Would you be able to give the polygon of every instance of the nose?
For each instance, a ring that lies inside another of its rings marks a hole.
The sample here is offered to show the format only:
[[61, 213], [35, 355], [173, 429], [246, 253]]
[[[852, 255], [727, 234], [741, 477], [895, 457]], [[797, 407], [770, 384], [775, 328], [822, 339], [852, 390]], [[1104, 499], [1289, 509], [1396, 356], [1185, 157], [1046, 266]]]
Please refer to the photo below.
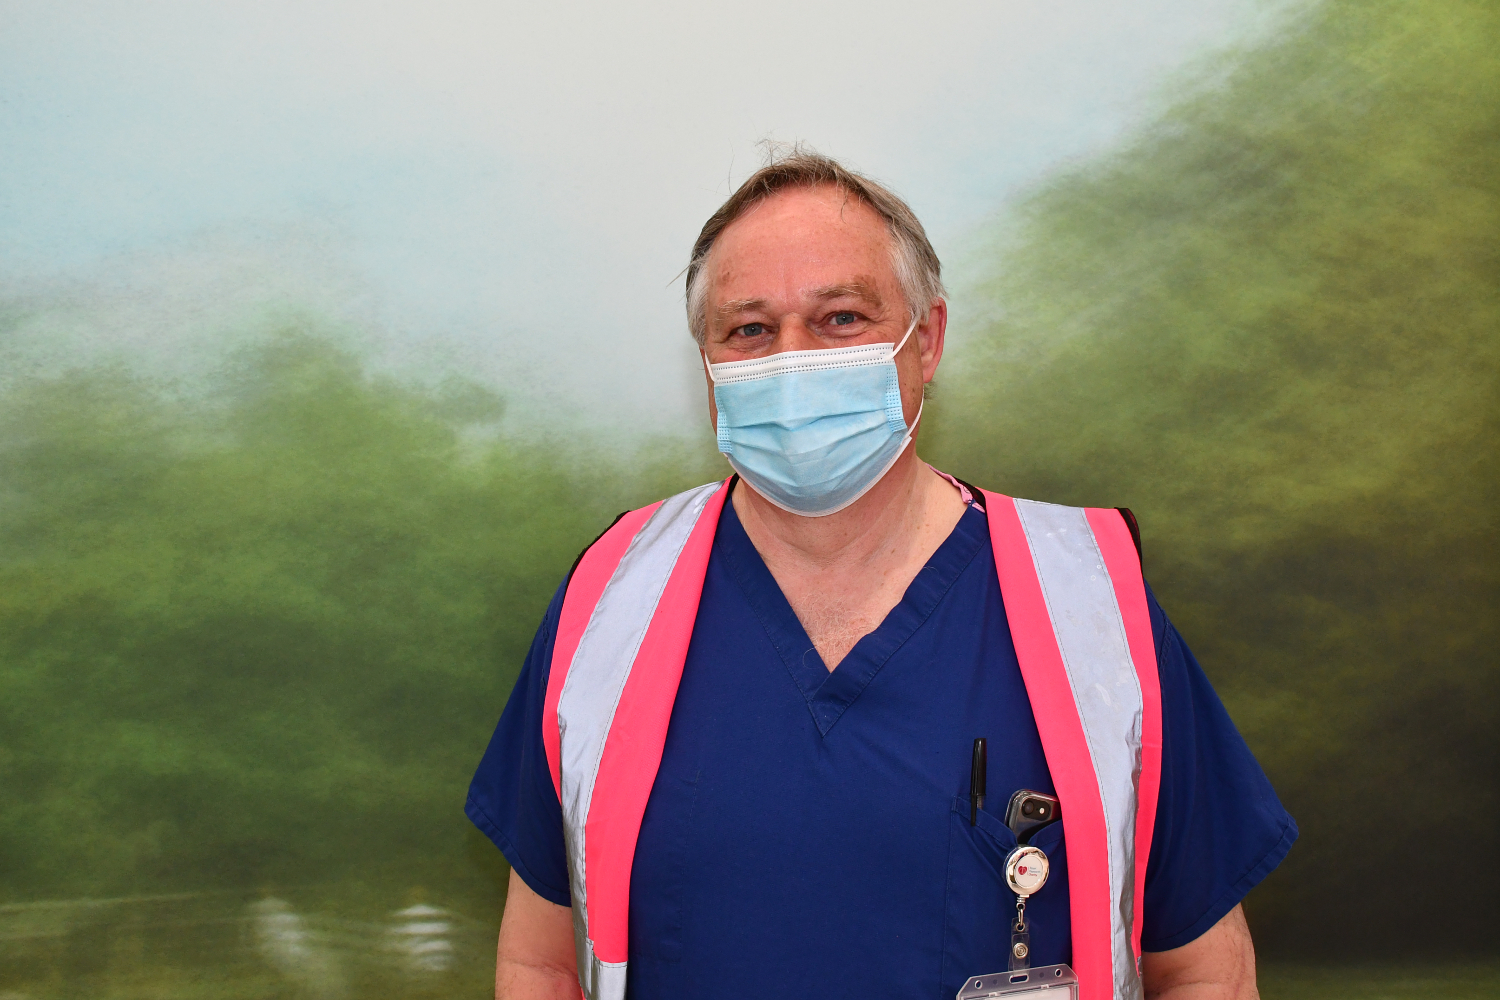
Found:
[[772, 348], [772, 353], [780, 353], [792, 351], [820, 349], [825, 346], [811, 329], [802, 317], [794, 314], [783, 317], [779, 324]]

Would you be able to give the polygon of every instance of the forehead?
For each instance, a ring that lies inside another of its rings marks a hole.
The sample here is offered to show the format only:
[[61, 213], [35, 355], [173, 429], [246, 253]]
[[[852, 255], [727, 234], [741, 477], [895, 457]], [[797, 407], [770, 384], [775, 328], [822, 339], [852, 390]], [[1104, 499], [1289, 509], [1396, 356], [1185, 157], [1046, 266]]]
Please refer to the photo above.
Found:
[[706, 270], [711, 281], [710, 296], [716, 299], [785, 294], [808, 288], [841, 283], [857, 277], [872, 278], [881, 285], [895, 280], [889, 253], [890, 237], [884, 218], [863, 202], [834, 186], [784, 189], [763, 200], [726, 227], [715, 242]]

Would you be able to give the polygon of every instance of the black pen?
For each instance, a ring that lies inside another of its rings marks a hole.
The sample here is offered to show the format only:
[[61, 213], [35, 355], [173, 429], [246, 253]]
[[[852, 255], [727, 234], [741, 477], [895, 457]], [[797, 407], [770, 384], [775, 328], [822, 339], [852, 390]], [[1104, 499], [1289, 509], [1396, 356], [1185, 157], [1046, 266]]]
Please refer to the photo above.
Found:
[[976, 824], [978, 811], [983, 807], [986, 790], [986, 751], [987, 743], [986, 738], [981, 737], [974, 740], [972, 755], [969, 799], [970, 803], [970, 825]]

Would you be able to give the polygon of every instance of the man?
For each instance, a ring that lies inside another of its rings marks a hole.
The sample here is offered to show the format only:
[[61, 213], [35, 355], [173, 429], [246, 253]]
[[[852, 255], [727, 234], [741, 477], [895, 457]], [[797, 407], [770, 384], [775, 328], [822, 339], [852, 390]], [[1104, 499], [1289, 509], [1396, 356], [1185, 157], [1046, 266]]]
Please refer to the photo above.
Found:
[[[796, 154], [753, 175], [704, 227], [688, 273], [688, 320], [705, 362], [710, 424], [737, 475], [623, 517], [582, 556], [550, 607], [471, 789], [467, 812], [513, 865], [498, 951], [499, 998], [586, 997], [951, 997], [986, 973], [1072, 964], [1084, 997], [1254, 998], [1254, 955], [1239, 900], [1284, 857], [1297, 832], [1185, 646], [1141, 582], [1132, 522], [1117, 511], [1055, 507], [986, 493], [931, 469], [914, 454], [924, 391], [942, 357], [947, 314], [937, 259], [913, 213], [890, 192], [822, 157]], [[1022, 789], [1058, 797], [1062, 817], [1029, 837], [1052, 874], [1028, 896], [1005, 804]], [[978, 785], [975, 739], [987, 740], [988, 777]]]

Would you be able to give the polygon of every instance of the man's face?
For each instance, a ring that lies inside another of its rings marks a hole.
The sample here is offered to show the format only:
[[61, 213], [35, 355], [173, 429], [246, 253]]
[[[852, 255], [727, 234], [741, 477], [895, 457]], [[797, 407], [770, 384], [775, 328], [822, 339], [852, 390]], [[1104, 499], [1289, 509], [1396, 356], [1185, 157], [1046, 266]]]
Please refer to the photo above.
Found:
[[[889, 234], [883, 219], [873, 210], [836, 187], [788, 188], [761, 202], [726, 228], [716, 241], [701, 277], [707, 281], [705, 354], [710, 363], [732, 362], [795, 350], [837, 348], [900, 340], [910, 323], [908, 307], [892, 266]], [[897, 360], [907, 420], [914, 418], [923, 384], [933, 376], [941, 349], [945, 310], [941, 303], [926, 316]], [[716, 420], [710, 384], [710, 419]]]

